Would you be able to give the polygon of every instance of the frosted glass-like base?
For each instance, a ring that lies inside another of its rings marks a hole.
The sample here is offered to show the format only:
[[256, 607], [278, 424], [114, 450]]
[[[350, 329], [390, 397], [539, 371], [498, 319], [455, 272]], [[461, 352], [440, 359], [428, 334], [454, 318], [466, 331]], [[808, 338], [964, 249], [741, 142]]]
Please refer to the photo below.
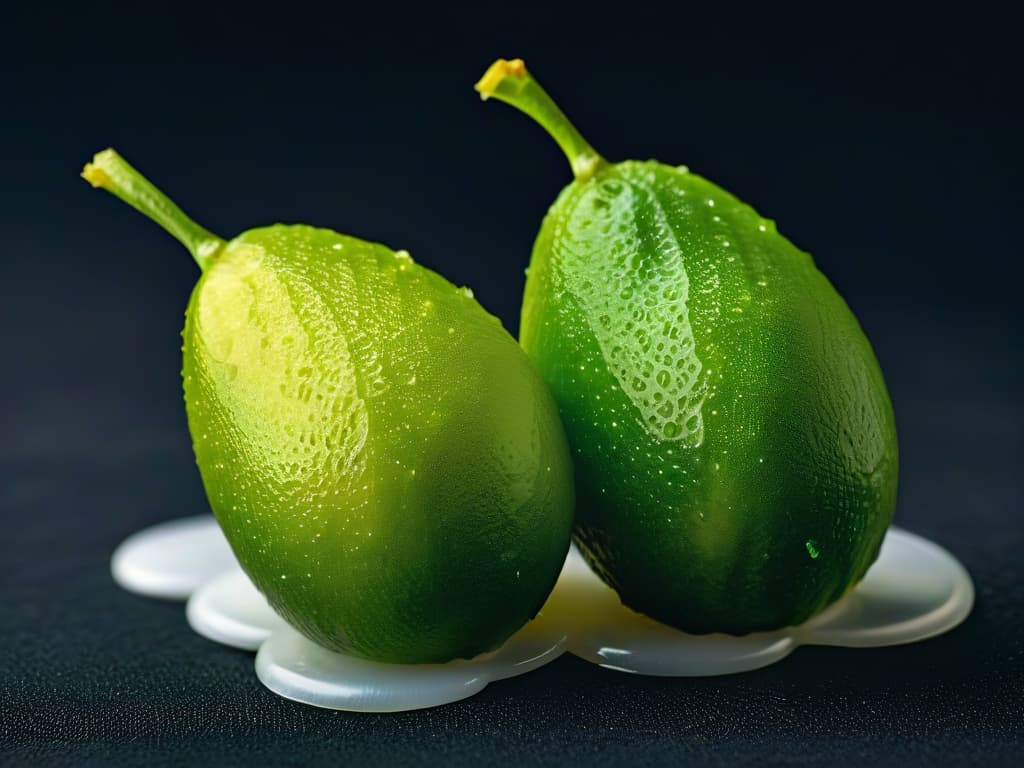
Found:
[[286, 698], [326, 708], [371, 712], [391, 712], [431, 707], [467, 698], [494, 681], [527, 673], [554, 660], [565, 651], [566, 636], [540, 615], [512, 636], [498, 651], [468, 660], [458, 660], [443, 664], [402, 665], [366, 661], [323, 649], [289, 627], [273, 631], [268, 640], [261, 645], [256, 658], [256, 674], [268, 688]]
[[554, 590], [541, 613], [490, 655], [435, 665], [400, 665], [371, 662], [328, 651], [309, 641], [276, 615], [239, 567], [213, 517], [201, 516], [156, 525], [130, 537], [113, 553], [113, 577], [125, 589], [151, 597], [188, 599], [186, 614], [193, 629], [210, 640], [257, 653], [256, 673], [267, 687], [286, 698], [328, 708], [370, 712], [399, 711], [440, 705], [471, 696], [493, 681], [530, 672], [567, 651], [606, 668], [648, 675], [703, 676], [743, 672], [777, 662], [801, 644], [871, 647], [915, 642], [950, 630], [964, 620], [973, 606], [974, 590], [969, 575], [950, 553], [926, 539], [896, 528], [889, 529], [878, 559], [862, 582], [843, 599], [801, 626], [737, 637], [726, 635], [687, 635], [622, 606], [616, 594], [593, 574], [573, 546]]
[[610, 669], [649, 675], [672, 676], [707, 676], [748, 671], [779, 661], [801, 645], [826, 645], [850, 647], [878, 647], [916, 642], [950, 630], [967, 618], [974, 604], [974, 588], [968, 573], [953, 556], [936, 544], [902, 529], [889, 529], [878, 558], [864, 578], [848, 595], [800, 626], [741, 636], [718, 634], [695, 635], [683, 633], [623, 606], [616, 593], [593, 573], [575, 547], [569, 553], [561, 578], [545, 609], [564, 619], [570, 635], [569, 650], [580, 657]]
[[111, 564], [112, 575], [117, 583], [129, 591], [149, 597], [179, 600], [187, 599], [195, 590], [212, 579], [239, 567], [213, 516], [205, 515], [159, 523], [129, 536], [113, 553]]

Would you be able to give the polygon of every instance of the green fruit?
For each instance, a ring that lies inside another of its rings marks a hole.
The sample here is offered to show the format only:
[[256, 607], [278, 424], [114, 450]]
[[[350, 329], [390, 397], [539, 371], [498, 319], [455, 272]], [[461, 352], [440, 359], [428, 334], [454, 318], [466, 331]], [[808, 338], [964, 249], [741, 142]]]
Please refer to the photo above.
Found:
[[607, 163], [592, 149], [518, 61], [496, 63], [477, 86], [482, 95], [504, 100], [532, 116], [551, 133], [571, 161], [576, 179], [562, 191], [544, 219], [534, 247], [522, 310], [521, 342], [555, 395], [574, 455], [577, 486], [576, 540], [590, 564], [630, 607], [685, 631], [744, 633], [800, 623], [840, 597], [863, 576], [876, 557], [894, 510], [897, 482], [897, 443], [890, 401], [877, 361], [854, 315], [808, 256], [775, 230], [775, 225], [727, 192], [687, 170], [652, 162]]
[[203, 272], [189, 302], [183, 334], [185, 402], [198, 465], [212, 509], [243, 568], [280, 616], [321, 646], [374, 660], [409, 663], [442, 662], [493, 650], [537, 613], [556, 580], [569, 545], [573, 502], [570, 456], [554, 402], [517, 343], [470, 295], [410, 259], [409, 254], [319, 228], [278, 225], [251, 230], [226, 243], [198, 226], [110, 149], [99, 154], [82, 174], [159, 222], [191, 251]]

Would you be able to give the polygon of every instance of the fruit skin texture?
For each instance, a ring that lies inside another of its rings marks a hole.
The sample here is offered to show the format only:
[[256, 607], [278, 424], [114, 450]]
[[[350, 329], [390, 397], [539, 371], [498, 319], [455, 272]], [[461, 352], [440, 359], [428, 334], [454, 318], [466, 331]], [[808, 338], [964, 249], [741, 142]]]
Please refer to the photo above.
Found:
[[700, 176], [655, 162], [603, 164], [563, 190], [545, 218], [533, 250], [522, 310], [521, 343], [555, 395], [573, 452], [577, 486], [576, 540], [589, 563], [630, 607], [684, 631], [743, 633], [799, 624], [843, 595], [873, 563], [894, 511], [897, 483], [897, 443], [891, 404], [877, 361], [853, 314], [812, 261], [751, 208]]
[[470, 296], [404, 254], [323, 229], [281, 225], [248, 231], [224, 246], [203, 273], [190, 299], [184, 331], [184, 392], [197, 463], [214, 512], [244, 570], [280, 615], [319, 645], [379, 661], [417, 663], [468, 658], [497, 647], [538, 612], [558, 576], [569, 543], [573, 503], [571, 463], [554, 402], [515, 341]]

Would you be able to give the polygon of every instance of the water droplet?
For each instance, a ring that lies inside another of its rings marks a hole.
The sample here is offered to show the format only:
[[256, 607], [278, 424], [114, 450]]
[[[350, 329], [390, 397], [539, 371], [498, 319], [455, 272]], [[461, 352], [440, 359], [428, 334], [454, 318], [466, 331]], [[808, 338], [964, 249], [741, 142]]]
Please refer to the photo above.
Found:
[[601, 191], [611, 196], [619, 195], [624, 189], [623, 183], [615, 179], [606, 179], [601, 185]]
[[399, 260], [411, 262], [412, 261], [411, 254], [407, 250], [401, 249], [394, 252], [394, 257]]

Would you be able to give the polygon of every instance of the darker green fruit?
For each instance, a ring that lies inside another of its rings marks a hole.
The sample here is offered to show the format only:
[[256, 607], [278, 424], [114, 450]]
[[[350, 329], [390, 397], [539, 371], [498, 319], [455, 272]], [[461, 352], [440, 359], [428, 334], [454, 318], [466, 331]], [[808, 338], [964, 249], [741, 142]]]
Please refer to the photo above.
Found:
[[809, 257], [739, 199], [697, 175], [655, 162], [606, 163], [576, 132], [519, 61], [496, 63], [477, 86], [483, 95], [502, 99], [532, 115], [554, 136], [572, 162], [576, 179], [562, 191], [544, 219], [534, 247], [523, 303], [521, 342], [555, 395], [575, 458], [577, 489], [576, 539], [590, 564], [630, 607], [686, 631], [743, 633], [801, 623], [837, 599], [862, 578], [876, 556], [894, 510], [897, 480], [897, 443], [890, 400], [875, 357], [853, 314]]

